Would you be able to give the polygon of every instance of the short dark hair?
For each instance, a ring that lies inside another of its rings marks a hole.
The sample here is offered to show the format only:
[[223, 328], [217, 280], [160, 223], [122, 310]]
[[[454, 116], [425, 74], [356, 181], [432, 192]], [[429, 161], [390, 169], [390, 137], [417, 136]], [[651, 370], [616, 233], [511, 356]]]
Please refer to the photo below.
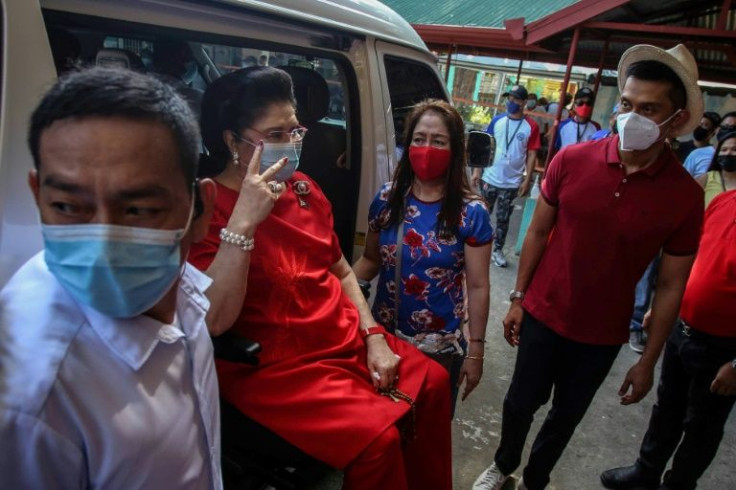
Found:
[[663, 63], [653, 60], [645, 60], [633, 63], [627, 68], [625, 75], [626, 79], [633, 77], [641, 80], [653, 82], [664, 82], [670, 85], [668, 96], [675, 110], [686, 108], [687, 100], [687, 95], [685, 87], [681, 79], [670, 67]]
[[723, 115], [721, 120], [719, 123], [719, 124], [723, 122], [725, 119], [730, 118], [736, 118], [736, 111], [732, 111]]
[[161, 122], [170, 129], [176, 143], [181, 168], [188, 184], [193, 183], [196, 177], [200, 142], [199, 129], [194, 115], [188, 105], [170, 85], [152, 77], [122, 68], [95, 67], [70, 73], [60, 78], [44, 96], [32, 115], [29, 127], [28, 142], [36, 170], [40, 168], [40, 135], [55, 122], [70, 118], [101, 117], [121, 117], [139, 120], [148, 120]]
[[201, 115], [200, 120], [203, 142], [209, 154], [201, 160], [200, 176], [213, 176], [222, 172], [230, 156], [230, 152], [222, 136], [225, 129], [239, 133], [242, 129], [252, 126], [254, 122], [262, 116], [272, 104], [285, 102], [297, 107], [291, 77], [283, 70], [266, 66], [255, 66], [241, 69], [222, 76], [209, 85], [202, 98]]
[[715, 127], [720, 125], [721, 121], [721, 117], [718, 113], [712, 112], [704, 112], [703, 116], [702, 117], [709, 120], [713, 125]]

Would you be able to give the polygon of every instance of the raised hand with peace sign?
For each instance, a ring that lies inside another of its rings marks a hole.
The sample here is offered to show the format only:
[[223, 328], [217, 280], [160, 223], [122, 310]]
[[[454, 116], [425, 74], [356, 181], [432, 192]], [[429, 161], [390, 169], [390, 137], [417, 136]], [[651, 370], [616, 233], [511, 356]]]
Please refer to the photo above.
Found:
[[234, 208], [227, 227], [230, 232], [241, 234], [248, 238], [252, 238], [257, 225], [269, 215], [276, 201], [284, 189], [284, 184], [276, 182], [273, 179], [277, 172], [288, 162], [288, 158], [283, 158], [260, 174], [259, 172], [264, 142], [260, 142], [255, 148], [251, 159], [245, 171], [245, 175], [240, 186], [239, 197]]

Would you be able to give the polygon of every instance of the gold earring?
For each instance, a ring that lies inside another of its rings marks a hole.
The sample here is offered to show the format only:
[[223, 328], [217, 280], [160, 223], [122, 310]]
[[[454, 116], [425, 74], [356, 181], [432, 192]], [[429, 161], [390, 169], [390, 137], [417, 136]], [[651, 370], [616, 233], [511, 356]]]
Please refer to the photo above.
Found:
[[232, 153], [233, 163], [235, 166], [238, 166], [240, 162], [239, 161], [239, 154], [237, 151], [233, 151]]

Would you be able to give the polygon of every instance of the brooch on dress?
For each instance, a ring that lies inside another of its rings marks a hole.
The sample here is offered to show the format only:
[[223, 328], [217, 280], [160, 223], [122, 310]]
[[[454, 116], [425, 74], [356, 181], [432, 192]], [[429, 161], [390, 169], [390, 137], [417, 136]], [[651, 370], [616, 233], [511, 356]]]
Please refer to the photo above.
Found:
[[292, 185], [293, 191], [297, 197], [300, 207], [305, 208], [309, 208], [309, 203], [302, 197], [310, 194], [311, 190], [308, 181], [304, 180], [296, 180]]

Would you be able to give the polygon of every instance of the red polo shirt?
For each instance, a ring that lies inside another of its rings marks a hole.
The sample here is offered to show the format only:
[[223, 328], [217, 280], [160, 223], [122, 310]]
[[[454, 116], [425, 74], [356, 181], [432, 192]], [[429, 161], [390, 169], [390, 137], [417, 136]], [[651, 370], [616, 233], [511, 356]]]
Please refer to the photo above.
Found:
[[687, 324], [699, 330], [715, 336], [736, 337], [736, 189], [718, 195], [711, 203], [706, 211], [703, 232], [698, 253], [690, 275], [681, 306], [680, 315]]
[[690, 255], [696, 253], [703, 217], [703, 190], [685, 170], [671, 151], [666, 148], [655, 163], [643, 170], [626, 175], [617, 150], [620, 139], [616, 137], [565, 147], [552, 159], [542, 186], [542, 197], [551, 205], [557, 208], [556, 222], [543, 255], [527, 290], [523, 307], [539, 320], [563, 337], [582, 343], [612, 345], [628, 342], [628, 328], [633, 311], [635, 287], [647, 266], [660, 250], [669, 255]]

